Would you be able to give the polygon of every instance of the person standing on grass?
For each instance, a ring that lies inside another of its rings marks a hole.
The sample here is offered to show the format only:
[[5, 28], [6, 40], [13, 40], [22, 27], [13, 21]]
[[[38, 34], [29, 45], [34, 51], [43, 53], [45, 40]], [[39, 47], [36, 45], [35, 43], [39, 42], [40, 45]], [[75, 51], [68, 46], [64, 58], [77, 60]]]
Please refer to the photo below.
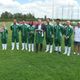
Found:
[[35, 30], [36, 32], [36, 40], [35, 38], [36, 42], [36, 52], [38, 52], [39, 44], [40, 46], [40, 51], [44, 50], [43, 49], [43, 45], [44, 35], [45, 27], [41, 20], [42, 19], [38, 19], [38, 25], [37, 25]]
[[5, 25], [5, 22], [3, 22], [2, 27], [0, 29], [1, 38], [2, 46], [2, 50], [6, 50], [7, 48], [7, 41], [8, 35], [8, 31]]
[[74, 31], [74, 54], [80, 55], [80, 23], [79, 21], [77, 26], [75, 26]]
[[61, 44], [63, 31], [63, 27], [60, 23], [60, 19], [56, 19], [56, 23], [53, 29], [54, 35], [54, 42], [55, 48], [55, 52], [61, 53]]
[[15, 40], [16, 42], [16, 47], [18, 51], [19, 49], [19, 32], [20, 28], [19, 24], [18, 24], [16, 19], [14, 19], [14, 21], [12, 25], [11, 24], [10, 28], [12, 32], [12, 49], [10, 50], [14, 50], [15, 46]]
[[35, 25], [34, 27], [33, 22], [31, 22], [29, 27], [28, 28], [28, 44], [29, 52], [32, 52], [30, 51], [34, 52], [34, 42], [35, 30]]
[[46, 30], [45, 29], [46, 35], [46, 51], [44, 52], [47, 52], [52, 53], [53, 47], [53, 26], [50, 25], [50, 21], [51, 20], [47, 19]]
[[25, 50], [23, 49], [27, 50], [28, 49], [27, 46], [27, 41], [28, 33], [28, 29], [29, 25], [27, 23], [26, 25], [24, 19], [20, 27], [21, 35], [22, 46], [22, 50]]
[[73, 29], [71, 25], [71, 23], [72, 22], [68, 21], [66, 22], [66, 26], [64, 30], [64, 36], [65, 46], [65, 50], [64, 54], [67, 54], [67, 56], [70, 56], [71, 50], [71, 41], [72, 41], [71, 37], [72, 39]]

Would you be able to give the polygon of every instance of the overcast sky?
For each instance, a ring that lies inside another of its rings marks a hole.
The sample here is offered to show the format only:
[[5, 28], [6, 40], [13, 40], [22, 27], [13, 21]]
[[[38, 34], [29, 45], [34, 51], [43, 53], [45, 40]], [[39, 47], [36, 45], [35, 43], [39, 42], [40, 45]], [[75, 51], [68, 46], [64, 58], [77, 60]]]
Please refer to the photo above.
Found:
[[[63, 18], [70, 18], [71, 16], [72, 15], [73, 15], [72, 18], [79, 18], [80, 17], [78, 13], [79, 11], [80, 4], [80, 0], [0, 0], [0, 14], [5, 11], [10, 11], [8, 12], [14, 13], [19, 12], [24, 14], [28, 13], [32, 13], [33, 14], [37, 17], [43, 17], [45, 15], [48, 17], [62, 18], [62, 6], [63, 8], [64, 6], [63, 11], [63, 15], [64, 17]], [[54, 8], [51, 6], [54, 4], [55, 7]], [[68, 6], [72, 7], [68, 9]], [[54, 10], [53, 9], [54, 12], [53, 14], [52, 9], [53, 8]], [[73, 13], [74, 14], [71, 13], [72, 11]], [[73, 6], [73, 10], [72, 8]]]

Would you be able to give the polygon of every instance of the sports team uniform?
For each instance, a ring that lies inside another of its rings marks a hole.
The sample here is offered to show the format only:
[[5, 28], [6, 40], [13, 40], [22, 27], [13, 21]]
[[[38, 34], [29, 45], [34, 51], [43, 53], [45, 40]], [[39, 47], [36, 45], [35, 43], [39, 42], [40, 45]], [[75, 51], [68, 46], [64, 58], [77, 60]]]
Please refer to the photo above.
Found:
[[50, 53], [52, 53], [53, 47], [53, 26], [52, 26], [49, 24], [46, 25], [46, 31], [45, 29], [46, 35], [46, 52], [50, 51]]
[[5, 50], [7, 49], [7, 43], [8, 35], [8, 31], [5, 27], [1, 33], [1, 39], [2, 45], [2, 49]]
[[65, 43], [65, 53], [63, 54], [67, 54], [69, 56], [71, 52], [71, 43], [72, 39], [71, 39], [73, 31], [71, 24], [70, 26], [66, 26], [64, 30], [64, 34], [65, 38], [64, 37]]
[[59, 25], [56, 24], [53, 29], [54, 35], [54, 41], [55, 47], [55, 51], [60, 53], [61, 51], [61, 43], [63, 31], [63, 27], [60, 23]]
[[26, 49], [27, 51], [27, 41], [28, 33], [28, 29], [29, 25], [25, 24], [23, 24], [20, 26], [21, 36], [22, 46], [22, 50]]
[[28, 27], [28, 44], [29, 52], [32, 51], [33, 53], [34, 49], [34, 40], [35, 30], [35, 26], [31, 25]]
[[10, 27], [10, 28], [12, 31], [12, 50], [14, 50], [15, 42], [16, 40], [16, 47], [18, 51], [19, 49], [19, 35], [20, 25], [18, 24], [12, 24]]
[[43, 48], [43, 44], [44, 36], [45, 27], [42, 23], [41, 25], [37, 25], [36, 28], [36, 40], [35, 38], [36, 44], [36, 52], [38, 52], [38, 49], [40, 43], [40, 50], [41, 52]]

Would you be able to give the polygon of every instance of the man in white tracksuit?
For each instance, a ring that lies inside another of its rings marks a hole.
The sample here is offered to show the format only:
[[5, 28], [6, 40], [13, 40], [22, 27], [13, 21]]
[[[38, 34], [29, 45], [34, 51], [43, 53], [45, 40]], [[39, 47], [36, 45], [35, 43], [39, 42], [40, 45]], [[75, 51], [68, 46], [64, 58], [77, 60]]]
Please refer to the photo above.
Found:
[[77, 26], [75, 26], [74, 31], [74, 54], [80, 55], [80, 23], [79, 21]]

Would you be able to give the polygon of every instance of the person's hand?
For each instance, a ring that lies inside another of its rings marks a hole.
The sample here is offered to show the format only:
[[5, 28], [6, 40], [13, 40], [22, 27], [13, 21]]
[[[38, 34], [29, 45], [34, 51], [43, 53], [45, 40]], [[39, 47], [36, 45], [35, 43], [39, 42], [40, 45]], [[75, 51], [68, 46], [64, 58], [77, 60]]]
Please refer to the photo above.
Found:
[[70, 37], [68, 36], [65, 38], [68, 39]]

